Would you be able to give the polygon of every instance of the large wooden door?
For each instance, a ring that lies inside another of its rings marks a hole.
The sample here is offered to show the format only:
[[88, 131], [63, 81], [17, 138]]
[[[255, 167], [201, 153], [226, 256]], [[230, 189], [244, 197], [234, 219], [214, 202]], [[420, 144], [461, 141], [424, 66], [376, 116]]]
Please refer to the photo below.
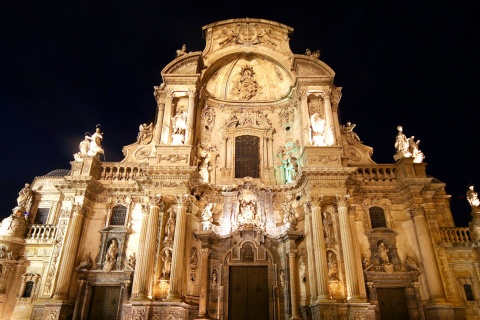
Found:
[[88, 319], [103, 320], [116, 320], [118, 315], [120, 298], [120, 286], [92, 286], [92, 293], [88, 315]]
[[268, 268], [265, 266], [231, 266], [229, 272], [229, 281], [228, 320], [243, 320], [247, 319], [264, 320], [269, 320], [268, 276]]
[[378, 303], [380, 314], [380, 319], [383, 320], [395, 319], [396, 320], [410, 320], [404, 288], [377, 288], [376, 291], [377, 291]]

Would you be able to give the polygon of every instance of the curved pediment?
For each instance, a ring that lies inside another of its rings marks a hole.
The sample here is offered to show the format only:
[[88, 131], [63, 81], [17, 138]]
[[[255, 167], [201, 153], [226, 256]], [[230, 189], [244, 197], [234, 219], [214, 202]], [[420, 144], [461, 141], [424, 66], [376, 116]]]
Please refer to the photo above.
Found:
[[177, 58], [168, 64], [161, 72], [162, 75], [171, 74], [195, 74], [200, 73], [199, 69], [200, 61], [200, 52], [190, 52], [192, 53], [185, 54]]

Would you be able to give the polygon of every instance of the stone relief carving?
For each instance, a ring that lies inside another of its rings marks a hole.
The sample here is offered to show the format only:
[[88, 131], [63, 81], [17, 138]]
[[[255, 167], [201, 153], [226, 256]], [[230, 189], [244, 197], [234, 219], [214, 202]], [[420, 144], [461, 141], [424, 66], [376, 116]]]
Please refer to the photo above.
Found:
[[242, 67], [240, 73], [239, 72], [240, 78], [234, 81], [234, 85], [231, 92], [241, 100], [249, 100], [257, 95], [263, 87], [257, 82], [253, 68], [253, 67], [247, 65]]
[[222, 48], [228, 45], [237, 44], [242, 44], [246, 46], [250, 46], [260, 44], [265, 44], [271, 47], [276, 47], [276, 43], [272, 40], [278, 38], [272, 28], [266, 27], [262, 27], [256, 24], [245, 23], [247, 24], [237, 24], [236, 26], [228, 28], [229, 27], [225, 27], [221, 30], [221, 34], [215, 39], [220, 39], [219, 44]]

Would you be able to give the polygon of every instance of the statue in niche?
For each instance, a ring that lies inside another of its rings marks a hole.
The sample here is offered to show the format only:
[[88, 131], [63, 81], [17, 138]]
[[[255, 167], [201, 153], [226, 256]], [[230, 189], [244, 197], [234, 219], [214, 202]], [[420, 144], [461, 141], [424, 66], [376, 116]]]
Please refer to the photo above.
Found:
[[218, 281], [217, 276], [217, 272], [215, 268], [212, 273], [212, 282], [214, 286], [216, 286]]
[[332, 214], [328, 211], [324, 211], [323, 214], [324, 217], [323, 222], [323, 226], [325, 241], [327, 244], [330, 243], [334, 243], [334, 232], [333, 228], [334, 222], [332, 218]]
[[108, 272], [112, 270], [114, 270], [117, 259], [118, 249], [119, 251], [117, 239], [113, 239], [110, 245], [107, 250], [104, 263], [103, 270], [103, 271]]
[[190, 251], [190, 269], [192, 270], [196, 270], [198, 266], [198, 254], [197, 249], [196, 247], [192, 247]]
[[325, 128], [326, 122], [324, 118], [317, 112], [316, 112], [312, 114], [310, 118], [312, 134], [312, 145], [315, 146], [326, 146], [325, 135]]
[[356, 142], [362, 143], [362, 142], [359, 137], [353, 130], [355, 128], [356, 124], [352, 124], [351, 122], [347, 122], [347, 124], [341, 127], [342, 133], [343, 131], [346, 136], [347, 140], [348, 143], [352, 145]]
[[28, 210], [31, 204], [33, 197], [33, 193], [30, 187], [30, 184], [26, 183], [24, 187], [19, 191], [19, 195], [17, 198], [17, 204], [19, 208], [26, 211]]
[[480, 205], [480, 201], [478, 197], [478, 193], [474, 190], [474, 184], [469, 184], [468, 187], [467, 194], [466, 192], [466, 197], [471, 207], [479, 207]]
[[282, 270], [280, 270], [280, 276], [279, 274], [280, 282], [280, 286], [284, 287], [285, 285], [285, 272], [282, 268]]
[[179, 108], [177, 111], [176, 115], [172, 118], [172, 145], [179, 145], [184, 144], [185, 140], [185, 135], [187, 128], [187, 111]]
[[245, 187], [240, 190], [238, 198], [239, 200], [240, 206], [239, 223], [244, 224], [254, 224], [258, 222], [256, 211], [257, 209], [257, 197], [253, 190], [251, 186], [247, 184]]
[[239, 80], [236, 81], [232, 89], [232, 94], [238, 96], [240, 100], [249, 100], [255, 96], [256, 96], [260, 89], [263, 87], [259, 85], [255, 78], [255, 73], [252, 67], [247, 65], [241, 68]]
[[153, 137], [153, 127], [152, 129], [153, 123], [151, 123], [148, 125], [145, 123], [142, 124], [140, 124], [139, 128], [139, 132], [137, 136], [137, 143], [142, 144], [146, 144], [150, 143]]
[[377, 254], [381, 264], [383, 265], [386, 264], [390, 264], [389, 258], [388, 254], [389, 250], [388, 248], [383, 241], [380, 240], [377, 245]]
[[162, 271], [162, 279], [169, 279], [171, 270], [171, 266], [172, 258], [171, 251], [168, 249], [166, 249], [162, 257], [163, 264]]
[[173, 238], [175, 230], [175, 226], [176, 222], [175, 217], [175, 212], [173, 208], [171, 208], [167, 211], [169, 212], [169, 217], [165, 225], [164, 231], [165, 233], [165, 240], [173, 240]]
[[338, 266], [336, 258], [334, 254], [330, 251], [328, 253], [327, 265], [328, 269], [328, 276], [329, 280], [338, 280]]

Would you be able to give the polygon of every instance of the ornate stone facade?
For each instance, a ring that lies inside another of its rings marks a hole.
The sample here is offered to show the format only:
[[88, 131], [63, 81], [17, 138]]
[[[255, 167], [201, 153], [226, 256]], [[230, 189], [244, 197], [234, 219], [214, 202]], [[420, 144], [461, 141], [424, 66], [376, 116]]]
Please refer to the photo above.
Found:
[[400, 133], [387, 148], [397, 145], [394, 164], [376, 164], [371, 158], [374, 149], [365, 145], [353, 130], [356, 124], [339, 122], [338, 106], [342, 90], [334, 85], [334, 71], [320, 59], [320, 51], [292, 54], [288, 44], [294, 29], [273, 21], [246, 18], [221, 21], [203, 27], [206, 45], [203, 51], [187, 52], [185, 45], [161, 72], [162, 82], [153, 92], [158, 106], [155, 123], [141, 123], [135, 143], [123, 147], [124, 159], [119, 162], [101, 162], [104, 142], [100, 128], [80, 143], [80, 151], [74, 155], [70, 171], [56, 171], [37, 178], [20, 193], [18, 205], [0, 227], [0, 319], [111, 319], [380, 319], [393, 312], [405, 319], [479, 319], [478, 240], [479, 208], [472, 206], [473, 228], [455, 228], [444, 183], [427, 175], [422, 153], [418, 150], [418, 142]]

